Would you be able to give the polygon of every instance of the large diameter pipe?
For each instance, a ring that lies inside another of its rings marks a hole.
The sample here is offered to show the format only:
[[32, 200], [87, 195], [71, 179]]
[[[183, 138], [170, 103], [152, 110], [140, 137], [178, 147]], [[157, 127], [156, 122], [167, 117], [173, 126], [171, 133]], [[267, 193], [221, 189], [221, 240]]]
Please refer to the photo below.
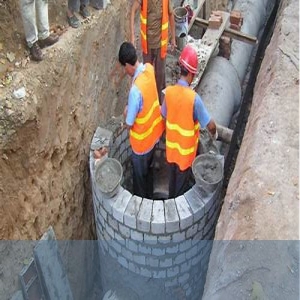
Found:
[[[258, 36], [260, 31], [264, 24], [270, 11], [271, 1], [273, 4], [273, 1], [267, 0], [239, 0], [234, 7], [234, 11], [235, 10], [241, 11], [243, 18], [243, 23], [241, 31], [249, 35]], [[245, 76], [253, 48], [254, 47], [250, 45], [237, 40], [233, 40], [231, 46], [231, 52], [230, 61], [236, 70], [241, 83], [243, 81]]]
[[[210, 113], [217, 123], [225, 127], [229, 126], [232, 116], [239, 109], [241, 98], [241, 83], [243, 82], [250, 60], [253, 46], [239, 41], [233, 41], [232, 43], [230, 60], [220, 57], [211, 58], [200, 83], [196, 90], [201, 96]], [[241, 31], [254, 36], [258, 36], [261, 29], [267, 17], [267, 11], [272, 4], [272, 0], [239, 0], [233, 9], [242, 11], [243, 21], [243, 25]]]

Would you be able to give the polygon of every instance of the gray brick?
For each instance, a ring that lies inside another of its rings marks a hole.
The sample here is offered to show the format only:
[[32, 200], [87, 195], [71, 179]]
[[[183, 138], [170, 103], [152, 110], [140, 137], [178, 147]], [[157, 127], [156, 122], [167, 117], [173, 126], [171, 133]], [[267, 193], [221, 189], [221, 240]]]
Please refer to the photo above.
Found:
[[[180, 267], [176, 266], [175, 267], [167, 269], [167, 277], [173, 277], [178, 275], [179, 273], [179, 268]], [[176, 281], [177, 283], [177, 280]]]
[[114, 204], [112, 208], [113, 211], [113, 215], [115, 219], [122, 223], [124, 223], [124, 214], [128, 204], [132, 196], [132, 194], [128, 191], [124, 189], [122, 193], [120, 193]]
[[159, 278], [157, 279], [162, 278], [166, 278], [166, 272], [165, 270], [161, 270], [159, 271], [153, 270], [152, 273], [152, 277], [155, 278]]
[[134, 252], [138, 252], [138, 246], [134, 241], [130, 240], [126, 240], [126, 245], [128, 249]]
[[165, 209], [166, 228], [166, 230], [167, 233], [172, 233], [178, 231], [179, 231], [179, 218], [178, 213], [176, 207], [175, 200], [173, 199], [169, 199], [164, 201]]
[[120, 234], [126, 238], [130, 238], [130, 229], [127, 227], [120, 224], [119, 225], [119, 230]]
[[165, 255], [165, 248], [152, 248], [152, 255], [159, 256]]
[[108, 251], [110, 255], [112, 258], [117, 259], [118, 255], [117, 255], [116, 251], [115, 251], [110, 247], [109, 246], [109, 251]]
[[177, 255], [174, 260], [175, 265], [176, 264], [180, 264], [183, 263], [186, 259], [185, 253], [180, 253], [182, 254]]
[[173, 287], [178, 285], [177, 277], [176, 276], [173, 280], [167, 281], [165, 283], [165, 288]]
[[189, 272], [191, 267], [191, 260], [184, 262], [180, 267], [180, 272], [182, 273]]
[[211, 218], [205, 226], [204, 228], [203, 235], [205, 238], [205, 235], [209, 232], [212, 227], [214, 227], [214, 224], [216, 220], [214, 219], [216, 218]]
[[134, 262], [135, 262], [141, 265], [145, 265], [146, 263], [146, 259], [144, 255], [133, 254], [133, 258]]
[[136, 229], [136, 222], [137, 216], [139, 212], [141, 203], [143, 199], [137, 196], [135, 194], [130, 200], [128, 203], [127, 207], [124, 214], [124, 224], [131, 228]]
[[200, 188], [195, 185], [193, 187], [194, 192], [200, 197], [204, 205], [204, 213], [206, 214], [209, 210], [213, 204], [214, 202], [214, 196], [215, 192], [213, 193], [207, 194], [202, 192]]
[[151, 254], [151, 252], [152, 248], [143, 244], [139, 244], [138, 247], [140, 253], [147, 254]]
[[118, 231], [118, 222], [110, 216], [108, 216], [108, 224], [116, 231]]
[[161, 201], [155, 200], [157, 201], [153, 201], [153, 205], [151, 223], [151, 232], [155, 234], [161, 234], [165, 233], [165, 220], [164, 209], [164, 205], [163, 201]]
[[162, 244], [167, 244], [171, 242], [171, 235], [161, 235], [159, 236], [158, 237], [158, 242]]
[[185, 240], [186, 233], [184, 230], [183, 232], [175, 233], [173, 234], [172, 239], [174, 242], [180, 242]]
[[200, 263], [201, 259], [201, 253], [199, 253], [199, 254], [195, 256], [192, 260], [192, 265], [194, 266]]
[[128, 269], [128, 262], [124, 257], [120, 256], [118, 256], [118, 262], [124, 267]]
[[140, 273], [138, 271], [138, 267], [133, 263], [132, 262], [128, 262], [128, 266], [129, 270], [135, 273]]
[[198, 231], [202, 230], [203, 229], [204, 229], [206, 222], [206, 216], [204, 216], [198, 223]]
[[125, 245], [126, 243], [125, 239], [120, 235], [116, 232], [115, 233], [115, 240], [119, 242], [121, 245]]
[[137, 216], [137, 229], [144, 232], [150, 232], [150, 228], [151, 216], [152, 212], [153, 200], [148, 200], [150, 199], [143, 198], [140, 208], [140, 210]]
[[166, 259], [161, 259], [159, 263], [160, 267], [164, 268], [167, 267], [171, 267], [173, 262], [172, 263], [172, 258], [164, 258]]
[[180, 221], [180, 230], [184, 230], [185, 229], [193, 224], [193, 215], [190, 207], [184, 196], [180, 196], [176, 198], [175, 197], [175, 201], [179, 217]]
[[137, 232], [139, 231], [133, 230], [131, 228], [131, 239], [138, 241], [141, 241], [142, 243], [143, 239], [143, 233]]
[[187, 229], [186, 233], [186, 237], [187, 239], [192, 237], [197, 233], [198, 229], [198, 224], [194, 224], [194, 225]]
[[187, 273], [185, 273], [185, 274], [181, 276], [178, 278], [178, 282], [181, 284], [185, 283], [189, 278], [189, 274]]
[[103, 218], [106, 222], [107, 220], [107, 213], [103, 207], [101, 205], [100, 207], [100, 214]]
[[120, 186], [120, 187], [117, 193], [114, 197], [110, 198], [105, 198], [103, 202], [103, 206], [106, 211], [110, 214], [112, 215], [113, 211], [112, 208], [117, 199], [119, 198], [124, 191], [123, 187]]
[[192, 210], [194, 219], [194, 223], [201, 219], [203, 217], [204, 213], [204, 204], [201, 200], [200, 196], [196, 193], [194, 187], [187, 192], [184, 195]]
[[102, 241], [102, 244], [105, 250], [108, 251], [108, 247], [109, 249], [108, 244], [104, 238]]
[[144, 242], [150, 244], [152, 244], [153, 245], [158, 243], [158, 239], [157, 236], [152, 235], [144, 234]]
[[124, 257], [130, 261], [134, 260], [133, 259], [133, 255], [131, 251], [126, 249], [123, 247], [122, 246], [121, 252]]
[[142, 267], [141, 266], [140, 273], [142, 276], [151, 278], [152, 276], [152, 272], [146, 268]]
[[147, 256], [149, 257], [146, 257], [146, 264], [150, 266], [151, 267], [158, 267], [159, 265], [159, 259], [151, 256]]
[[111, 241], [110, 242], [110, 246], [113, 247], [116, 252], [121, 253], [122, 248], [120, 244], [114, 240], [113, 240]]
[[98, 215], [96, 220], [100, 223], [102, 227], [105, 227], [106, 225], [106, 221], [105, 220], [101, 214]]
[[182, 252], [184, 252], [191, 248], [192, 242], [191, 244], [191, 239], [187, 240], [186, 240], [181, 243], [180, 243], [179, 247], [179, 251]]
[[198, 251], [197, 245], [187, 251], [186, 254], [186, 259], [188, 260], [197, 255]]
[[178, 245], [174, 245], [176, 246], [168, 247], [166, 249], [166, 253], [169, 254], [174, 254], [178, 253], [179, 249]]
[[109, 234], [110, 238], [114, 239], [114, 231], [110, 226], [106, 226], [106, 228], [105, 229], [108, 234]]

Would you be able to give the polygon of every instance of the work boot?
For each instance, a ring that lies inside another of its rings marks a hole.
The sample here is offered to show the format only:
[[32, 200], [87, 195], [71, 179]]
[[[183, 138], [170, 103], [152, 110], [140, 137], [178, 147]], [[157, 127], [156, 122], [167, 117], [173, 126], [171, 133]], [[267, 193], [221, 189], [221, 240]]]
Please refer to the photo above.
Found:
[[30, 55], [31, 53], [32, 60], [37, 61], [42, 61], [43, 59], [43, 55], [41, 50], [38, 44], [38, 42], [35, 42], [30, 49]]
[[82, 5], [81, 4], [79, 13], [81, 14], [83, 18], [86, 18], [90, 17], [90, 14], [86, 6], [87, 5]]
[[50, 35], [46, 38], [42, 40], [39, 40], [39, 44], [41, 48], [44, 48], [50, 46], [54, 44], [59, 41], [59, 36], [57, 35], [52, 34]]

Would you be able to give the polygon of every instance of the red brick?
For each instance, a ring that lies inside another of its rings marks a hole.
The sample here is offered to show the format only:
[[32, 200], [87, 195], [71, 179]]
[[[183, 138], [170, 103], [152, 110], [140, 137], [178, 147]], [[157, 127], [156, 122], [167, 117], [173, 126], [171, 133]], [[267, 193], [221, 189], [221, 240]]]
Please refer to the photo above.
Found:
[[209, 21], [208, 28], [213, 29], [218, 29], [221, 25], [222, 23], [222, 19], [219, 17], [218, 17], [211, 15], [208, 21]]
[[242, 22], [242, 18], [241, 13], [240, 11], [235, 11], [235, 10], [231, 12], [230, 15], [230, 23], [232, 24], [239, 25], [240, 22]]

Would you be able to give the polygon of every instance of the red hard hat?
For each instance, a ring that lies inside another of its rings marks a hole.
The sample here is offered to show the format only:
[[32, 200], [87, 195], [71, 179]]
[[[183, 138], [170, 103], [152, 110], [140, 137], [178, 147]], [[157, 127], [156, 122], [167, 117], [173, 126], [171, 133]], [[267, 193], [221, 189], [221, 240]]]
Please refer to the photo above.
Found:
[[198, 59], [196, 50], [190, 45], [186, 45], [188, 46], [185, 46], [180, 55], [179, 60], [180, 64], [186, 68], [189, 72], [195, 74], [197, 73]]

